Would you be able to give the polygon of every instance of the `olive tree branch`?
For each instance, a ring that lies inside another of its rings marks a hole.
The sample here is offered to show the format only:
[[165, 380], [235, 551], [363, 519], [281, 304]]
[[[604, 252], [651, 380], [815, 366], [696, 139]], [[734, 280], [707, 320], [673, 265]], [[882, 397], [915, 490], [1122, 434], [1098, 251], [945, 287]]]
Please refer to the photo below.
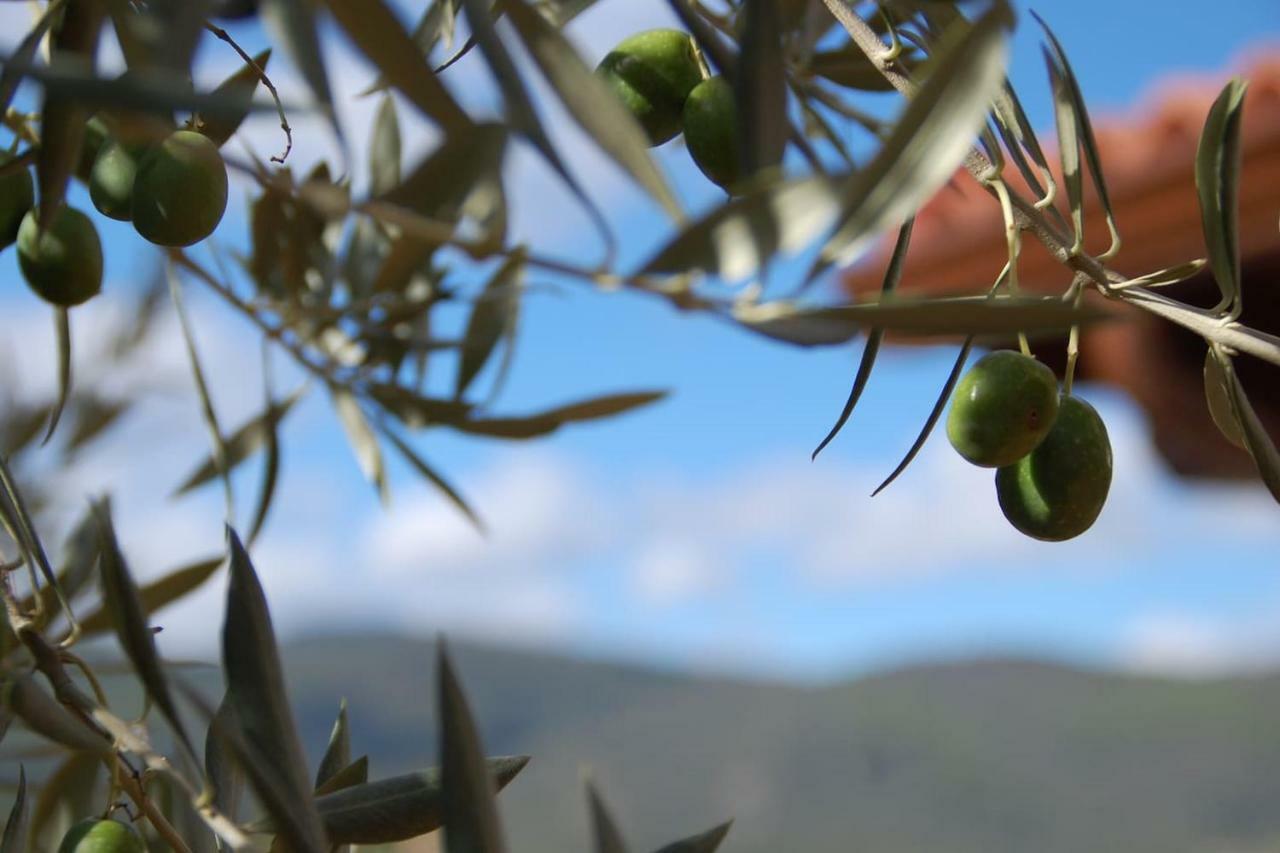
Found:
[[276, 106], [280, 122], [280, 126], [286, 137], [286, 145], [283, 154], [271, 156], [270, 161], [283, 164], [291, 152], [293, 145], [292, 132], [284, 109], [276, 88], [265, 72], [251, 56], [223, 29], [211, 23], [206, 21], [203, 26], [209, 32], [232, 47], [246, 65], [254, 72], [258, 79], [269, 92]]

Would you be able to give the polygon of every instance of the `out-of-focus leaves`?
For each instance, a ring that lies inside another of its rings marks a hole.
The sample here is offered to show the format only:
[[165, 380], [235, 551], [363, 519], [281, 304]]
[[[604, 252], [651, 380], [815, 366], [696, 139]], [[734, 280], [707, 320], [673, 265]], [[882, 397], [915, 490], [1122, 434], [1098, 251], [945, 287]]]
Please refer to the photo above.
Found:
[[[210, 578], [224, 562], [224, 558], [220, 556], [198, 561], [184, 566], [151, 582], [136, 590], [138, 602], [145, 613], [151, 615], [168, 605], [179, 600], [200, 587]], [[82, 635], [91, 636], [112, 628], [112, 616], [109, 608], [105, 606], [79, 621]]]
[[22, 79], [22, 68], [32, 62], [41, 43], [51, 26], [62, 13], [65, 0], [54, 0], [45, 8], [44, 12], [28, 32], [0, 70], [0, 116], [7, 111]]
[[345, 698], [340, 701], [338, 713], [324, 753], [318, 766], [315, 778], [315, 788], [319, 789], [336, 773], [351, 763], [350, 736], [347, 711], [347, 703]]
[[313, 799], [304, 757], [285, 690], [282, 669], [265, 597], [250, 559], [234, 530], [228, 527], [230, 578], [222, 640], [223, 662], [228, 692], [227, 696], [245, 746], [253, 758], [244, 767], [265, 809], [273, 816], [281, 834], [297, 853], [323, 853], [329, 845]]
[[745, 176], [753, 176], [763, 170], [779, 167], [785, 151], [790, 123], [787, 114], [787, 93], [785, 68], [778, 11], [775, 0], [745, 0], [741, 13], [745, 19], [738, 72], [733, 82], [737, 112], [741, 122], [738, 142]]
[[301, 73], [316, 100], [328, 118], [336, 136], [341, 140], [342, 133], [334, 111], [332, 93], [324, 60], [322, 55], [313, 0], [262, 0], [259, 12], [261, 19], [275, 31], [277, 43], [283, 43], [295, 65]]
[[1235, 77], [1223, 89], [1210, 109], [1198, 145], [1195, 173], [1204, 236], [1209, 256], [1209, 262], [1221, 293], [1220, 303], [1215, 310], [1239, 314], [1241, 299], [1240, 252], [1238, 242], [1238, 189], [1241, 161], [1240, 129], [1244, 98], [1248, 83]]
[[204, 758], [204, 765], [214, 805], [226, 816], [234, 820], [238, 811], [245, 780], [244, 770], [235, 759], [235, 749], [228, 742], [228, 733], [239, 732], [239, 725], [235, 718], [235, 710], [225, 694], [211, 721], [206, 734]]
[[469, 404], [461, 401], [428, 397], [398, 385], [374, 382], [368, 384], [367, 389], [371, 397], [390, 414], [410, 428], [418, 428], [433, 424], [455, 424], [466, 418], [474, 408]]
[[351, 447], [363, 474], [375, 487], [383, 503], [389, 501], [389, 488], [380, 446], [374, 433], [359, 403], [351, 392], [339, 385], [330, 385], [330, 393], [334, 408], [343, 426]]
[[103, 766], [101, 757], [89, 752], [76, 752], [66, 757], [43, 781], [35, 800], [30, 823], [30, 838], [36, 850], [54, 850], [67, 828], [92, 812], [104, 787], [99, 784]]
[[743, 328], [772, 339], [799, 346], [830, 346], [845, 343], [856, 337], [863, 327], [842, 317], [833, 315], [826, 309], [813, 309], [800, 307], [789, 302], [781, 301], [755, 306], [741, 305], [734, 309], [733, 320]]
[[610, 812], [593, 783], [587, 782], [587, 796], [591, 821], [594, 853], [628, 853], [628, 847]]
[[479, 294], [469, 317], [460, 354], [458, 371], [455, 384], [455, 397], [462, 398], [470, 385], [488, 361], [500, 341], [510, 328], [519, 305], [519, 291], [525, 263], [523, 252], [515, 252], [495, 271]]
[[[1056, 186], [1046, 158], [1019, 98], [1007, 78], [993, 102], [992, 113], [996, 127], [1010, 155], [1026, 183], [1041, 199], [1038, 205], [1050, 203], [1056, 193]], [[1026, 155], [1029, 155], [1039, 170], [1038, 175], [1031, 167]], [[1057, 207], [1045, 207], [1052, 215], [1060, 216]], [[1041, 177], [1047, 182], [1047, 186], [1042, 186]]]
[[[836, 422], [813, 452], [811, 458], [815, 460], [818, 455], [835, 437], [850, 418], [870, 378], [884, 334], [881, 328], [873, 328], [870, 332], [859, 363], [851, 391]], [[914, 219], [908, 219], [901, 228], [883, 278], [881, 292], [882, 298], [895, 290], [900, 280], [912, 231]]]
[[[1074, 117], [1075, 132], [1071, 140], [1060, 138], [1060, 149], [1073, 148], [1078, 144], [1083, 150], [1097, 195], [1103, 207], [1111, 239], [1111, 245], [1102, 257], [1109, 258], [1119, 250], [1120, 241], [1106, 184], [1098, 147], [1083, 95], [1074, 72], [1060, 43], [1045, 21], [1033, 9], [1032, 14], [1040, 24], [1045, 33], [1048, 43], [1044, 53], [1053, 81], [1055, 107], [1061, 121], [1062, 104], [1065, 99]], [[1081, 230], [1077, 235], [1077, 240], [1082, 242], [1083, 238]], [[1064, 177], [1066, 164], [1064, 160]]]
[[387, 95], [381, 101], [372, 127], [369, 154], [370, 182], [370, 193], [376, 197], [391, 192], [401, 181], [401, 134], [394, 99]]
[[1206, 400], [1209, 412], [1215, 424], [1224, 437], [1231, 443], [1242, 449], [1246, 449], [1242, 427], [1236, 415], [1231, 401], [1230, 382], [1223, 365], [1227, 357], [1217, 352], [1211, 345], [1207, 350], [1204, 368], [1204, 377]]
[[46, 444], [52, 436], [58, 424], [70, 393], [72, 382], [72, 360], [70, 323], [68, 309], [57, 306], [54, 311], [58, 372], [58, 394], [50, 416], [49, 423], [43, 440]]
[[[864, 52], [855, 45], [849, 44], [837, 49], [817, 52], [811, 57], [808, 67], [809, 71], [840, 86], [861, 91], [885, 92], [893, 90], [892, 85]], [[909, 55], [899, 56], [899, 63], [912, 64]]]
[[930, 413], [912, 445], [904, 457], [893, 471], [872, 493], [873, 497], [885, 489], [901, 475], [913, 461], [923, 447], [949, 401], [953, 391], [962, 374], [972, 348], [973, 338], [969, 337], [963, 343], [950, 373]]
[[417, 453], [411, 446], [390, 427], [384, 429], [383, 433], [395, 448], [414, 469], [421, 476], [442, 492], [451, 503], [465, 515], [478, 531], [484, 533], [486, 529], [484, 522], [461, 494]]
[[90, 392], [76, 395], [74, 406], [74, 417], [67, 440], [67, 448], [71, 450], [78, 449], [103, 433], [118, 421], [129, 409], [134, 402], [132, 398], [104, 399]]
[[839, 210], [839, 198], [836, 186], [823, 177], [809, 177], [771, 185], [729, 200], [676, 234], [643, 268], [646, 273], [681, 273], [698, 270], [717, 274], [725, 280], [734, 281], [753, 275], [778, 252], [793, 252], [803, 247], [830, 226]]
[[605, 396], [548, 410], [542, 413], [524, 417], [514, 417], [471, 419], [449, 425], [464, 433], [511, 439], [528, 439], [548, 434], [566, 424], [610, 417], [660, 400], [666, 396], [666, 391], [644, 391]]
[[[442, 143], [411, 171], [395, 189], [378, 198], [430, 218], [449, 221], [457, 214], [481, 177], [499, 172], [505, 151], [507, 136], [506, 129], [500, 124], [477, 124], [448, 134]], [[367, 212], [377, 216], [375, 208]]]
[[28, 826], [28, 812], [25, 767], [20, 764], [18, 786], [0, 841], [0, 853], [23, 853], [27, 852]]
[[[205, 20], [214, 12], [214, 0], [187, 0], [179, 3], [152, 3], [147, 5], [145, 14], [129, 14], [125, 9], [113, 15], [113, 22], [130, 70], [142, 68], [185, 78], [189, 74], [193, 55], [204, 29]], [[118, 10], [120, 4], [112, 3]]]
[[13, 674], [0, 687], [0, 703], [7, 707], [30, 731], [73, 750], [86, 752], [100, 757], [111, 754], [111, 742], [100, 735], [71, 713], [40, 686], [34, 677], [28, 674]]
[[[211, 92], [213, 96], [229, 100], [240, 99], [243, 108], [236, 113], [229, 110], [225, 113], [206, 118], [202, 116], [203, 124], [200, 131], [220, 146], [224, 145], [235, 133], [250, 113], [254, 95], [260, 82], [259, 72], [249, 65], [243, 64], [240, 68], [225, 79]], [[272, 53], [271, 49], [267, 48], [253, 56], [253, 61], [257, 68], [265, 72]]]
[[325, 4], [352, 41], [380, 71], [386, 80], [424, 113], [448, 132], [455, 128], [465, 127], [472, 123], [444, 86], [394, 14], [382, 0], [325, 0]]
[[1231, 358], [1222, 353], [1215, 345], [1213, 351], [1224, 378], [1234, 419], [1238, 423], [1245, 447], [1254, 461], [1261, 479], [1275, 499], [1280, 503], [1280, 453], [1250, 402], [1237, 375]]
[[[241, 426], [225, 440], [226, 454], [225, 460], [229, 470], [233, 470], [269, 442], [270, 432], [277, 427], [306, 390], [304, 385], [289, 396]], [[183, 482], [174, 492], [174, 496], [184, 494], [212, 480], [220, 474], [212, 455], [204, 460]]]
[[[445, 794], [441, 769], [434, 768], [357, 785], [317, 797], [316, 805], [331, 841], [336, 844], [381, 844], [404, 840], [439, 829], [445, 822]], [[486, 758], [483, 765], [495, 790], [500, 790], [513, 780], [529, 761], [528, 756]], [[270, 831], [276, 824], [268, 819], [254, 825], [252, 829]]]
[[440, 726], [441, 779], [443, 788], [442, 811], [445, 839], [445, 853], [503, 853], [505, 845], [495, 803], [496, 787], [492, 769], [486, 761], [469, 704], [453, 670], [445, 645], [441, 641], [437, 664], [437, 692]]
[[147, 621], [147, 613], [119, 546], [108, 506], [103, 502], [94, 506], [100, 540], [99, 566], [103, 605], [120, 643], [132, 663], [144, 686], [151, 703], [160, 710], [191, 756], [196, 756], [194, 745], [187, 733], [169, 689], [152, 632]]
[[363, 784], [368, 783], [368, 773], [369, 761], [367, 756], [362, 756], [343, 767], [337, 769], [323, 784], [316, 786], [315, 793], [317, 797]]
[[668, 4], [679, 20], [691, 34], [712, 66], [731, 82], [736, 79], [739, 61], [737, 53], [725, 43], [719, 32], [701, 13], [694, 9], [688, 0], [668, 0]]
[[727, 821], [705, 832], [676, 841], [662, 847], [655, 853], [714, 853], [723, 842], [730, 830], [733, 822]]
[[504, 6], [508, 19], [520, 36], [525, 47], [572, 117], [593, 139], [600, 148], [675, 219], [683, 217], [680, 206], [649, 154], [647, 139], [636, 120], [603, 81], [588, 68], [568, 41], [555, 26], [521, 0], [508, 0]]
[[943, 37], [927, 79], [910, 101], [872, 162], [850, 178], [841, 192], [841, 218], [833, 234], [826, 241], [809, 279], [830, 263], [848, 263], [885, 229], [897, 227], [948, 181], [962, 160], [983, 123], [989, 104], [1004, 80], [1006, 30], [1012, 23], [1012, 13], [1005, 3], [996, 3], [957, 37], [953, 28]]

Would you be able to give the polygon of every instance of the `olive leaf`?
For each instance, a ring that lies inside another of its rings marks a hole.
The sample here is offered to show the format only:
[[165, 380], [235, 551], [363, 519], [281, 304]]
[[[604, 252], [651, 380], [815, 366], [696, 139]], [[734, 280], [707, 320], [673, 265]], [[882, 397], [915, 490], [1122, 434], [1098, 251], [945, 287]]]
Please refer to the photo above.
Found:
[[14, 674], [0, 683], [0, 704], [9, 709], [31, 731], [49, 740], [74, 750], [91, 754], [100, 758], [112, 753], [111, 742], [70, 712], [39, 685], [34, 677], [28, 674]]
[[317, 797], [367, 783], [369, 762], [368, 756], [363, 756], [338, 769], [326, 779], [324, 783], [316, 787], [315, 792]]
[[262, 0], [259, 13], [265, 24], [274, 31], [277, 41], [284, 44], [295, 66], [299, 69], [313, 96], [327, 116], [337, 138], [342, 141], [342, 132], [334, 110], [332, 93], [319, 39], [313, 0]]
[[401, 133], [394, 99], [386, 95], [380, 102], [371, 132], [368, 159], [370, 174], [370, 193], [375, 196], [385, 195], [399, 185], [401, 178]]
[[594, 853], [628, 853], [628, 847], [615, 821], [593, 782], [588, 781], [586, 787], [592, 831]]
[[521, 0], [507, 0], [505, 7], [507, 17], [519, 35], [525, 47], [572, 117], [606, 154], [677, 221], [683, 217], [677, 200], [648, 153], [648, 142], [636, 119], [618, 100], [615, 94], [588, 68], [568, 41], [555, 26]]
[[312, 794], [303, 753], [284, 686], [284, 678], [265, 596], [249, 557], [233, 528], [227, 527], [230, 574], [222, 639], [222, 657], [227, 686], [227, 702], [234, 712], [235, 728], [232, 743], [242, 736], [244, 751], [253, 757], [248, 762], [239, 757], [264, 807], [274, 818], [284, 839], [299, 853], [323, 853], [329, 846]]
[[337, 716], [324, 753], [318, 766], [315, 778], [315, 788], [319, 789], [340, 770], [351, 763], [350, 736], [347, 712], [347, 702], [344, 697], [340, 702]]
[[1238, 190], [1241, 161], [1240, 131], [1244, 98], [1248, 84], [1239, 78], [1233, 78], [1223, 89], [1210, 109], [1199, 141], [1196, 159], [1195, 176], [1202, 220], [1203, 232], [1211, 266], [1221, 294], [1220, 304], [1213, 310], [1238, 314], [1241, 306], [1241, 284], [1240, 251], [1238, 243]]
[[554, 408], [538, 414], [524, 417], [505, 417], [462, 420], [449, 425], [453, 428], [464, 433], [511, 439], [527, 439], [550, 434], [566, 424], [593, 420], [614, 416], [663, 399], [667, 391], [644, 391], [605, 396]]
[[1212, 346], [1207, 349], [1204, 367], [1204, 380], [1206, 399], [1209, 412], [1214, 423], [1224, 437], [1231, 443], [1242, 449], [1246, 448], [1242, 427], [1232, 406], [1229, 380], [1223, 365], [1227, 357]]
[[727, 836], [734, 822], [730, 820], [702, 833], [682, 839], [664, 846], [654, 853], [714, 853], [719, 847]]
[[224, 695], [208, 726], [205, 742], [204, 765], [213, 804], [226, 816], [234, 820], [237, 813], [245, 780], [244, 771], [236, 760], [234, 747], [228, 741], [230, 734], [239, 730], [239, 725], [235, 718], [235, 712], [228, 693]]
[[1246, 449], [1252, 457], [1261, 478], [1273, 497], [1280, 503], [1280, 453], [1250, 402], [1236, 373], [1232, 359], [1224, 354], [1215, 346], [1213, 350], [1225, 380], [1231, 409], [1235, 422], [1239, 424], [1240, 432]]
[[[307, 386], [301, 386], [282, 401], [267, 407], [265, 411], [243, 424], [225, 440], [225, 462], [229, 470], [233, 470], [260, 449], [270, 444], [272, 433], [304, 393]], [[193, 470], [191, 474], [174, 490], [173, 496], [182, 495], [212, 480], [219, 475], [218, 464], [211, 454]]]
[[146, 610], [119, 546], [107, 502], [99, 501], [93, 508], [99, 532], [99, 564], [103, 606], [115, 631], [117, 638], [141, 680], [151, 703], [158, 708], [191, 756], [196, 756], [195, 749], [171, 695], [151, 628], [148, 624]]
[[494, 272], [478, 295], [464, 333], [455, 385], [455, 397], [461, 399], [472, 382], [488, 361], [500, 341], [510, 328], [519, 305], [519, 288], [525, 265], [524, 253], [518, 250], [505, 260]]
[[502, 853], [506, 848], [495, 804], [496, 785], [493, 774], [484, 758], [479, 736], [468, 702], [455, 674], [445, 644], [441, 640], [437, 663], [437, 697], [440, 726], [441, 784], [443, 788], [442, 811], [445, 838], [444, 853]]
[[[181, 567], [135, 590], [142, 611], [149, 615], [182, 598], [204, 584], [224, 562], [224, 557], [219, 556], [198, 561]], [[113, 618], [109, 607], [105, 606], [78, 621], [83, 636], [91, 636], [112, 628]]]
[[22, 70], [24, 66], [30, 65], [35, 58], [40, 45], [51, 26], [59, 18], [62, 13], [66, 0], [52, 0], [12, 54], [7, 59], [0, 70], [0, 116], [7, 112], [22, 79]]
[[363, 410], [353, 394], [344, 387], [332, 383], [329, 388], [333, 406], [342, 424], [351, 447], [363, 474], [375, 487], [381, 500], [385, 503], [390, 499], [389, 486], [380, 446]]
[[23, 853], [27, 850], [28, 828], [28, 814], [25, 766], [20, 764], [17, 790], [0, 840], [0, 853]]
[[[808, 71], [840, 86], [860, 91], [883, 92], [892, 91], [893, 87], [880, 70], [857, 45], [849, 44], [839, 48], [815, 52], [810, 58], [807, 67]], [[907, 67], [912, 65], [911, 55], [902, 55], [897, 61]]]
[[449, 501], [464, 514], [476, 529], [483, 534], [487, 529], [485, 523], [460, 492], [422, 458], [420, 454], [389, 426], [379, 421], [379, 429], [392, 445], [411, 466], [416, 472], [444, 494]]

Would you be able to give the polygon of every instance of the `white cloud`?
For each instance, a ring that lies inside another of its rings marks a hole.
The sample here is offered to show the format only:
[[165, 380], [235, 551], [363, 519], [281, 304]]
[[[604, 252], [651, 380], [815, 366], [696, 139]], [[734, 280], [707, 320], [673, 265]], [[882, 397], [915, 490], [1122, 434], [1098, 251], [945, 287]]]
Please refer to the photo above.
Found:
[[1135, 670], [1165, 675], [1196, 677], [1268, 670], [1280, 664], [1280, 600], [1243, 617], [1215, 618], [1180, 610], [1158, 610], [1139, 616], [1125, 633], [1118, 658], [1119, 664]]

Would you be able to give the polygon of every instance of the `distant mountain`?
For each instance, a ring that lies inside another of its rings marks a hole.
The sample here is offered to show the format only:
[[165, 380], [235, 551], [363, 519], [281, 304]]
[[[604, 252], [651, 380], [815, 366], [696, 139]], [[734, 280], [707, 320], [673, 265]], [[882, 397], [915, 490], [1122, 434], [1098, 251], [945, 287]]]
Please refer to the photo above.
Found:
[[[1095, 673], [1030, 662], [993, 660], [914, 668], [821, 689], [678, 676], [622, 666], [456, 644], [452, 649], [490, 753], [530, 753], [535, 760], [500, 798], [513, 853], [565, 853], [589, 848], [582, 788], [584, 771], [592, 771], [638, 852], [734, 816], [726, 853], [907, 853], [994, 853], [1030, 851], [1037, 853], [1235, 853], [1280, 849], [1280, 676], [1188, 682]], [[355, 753], [369, 753], [375, 777], [435, 763], [433, 646], [426, 642], [388, 637], [314, 638], [285, 648], [286, 665], [306, 744], [316, 756], [326, 740], [340, 696], [349, 699]]]

